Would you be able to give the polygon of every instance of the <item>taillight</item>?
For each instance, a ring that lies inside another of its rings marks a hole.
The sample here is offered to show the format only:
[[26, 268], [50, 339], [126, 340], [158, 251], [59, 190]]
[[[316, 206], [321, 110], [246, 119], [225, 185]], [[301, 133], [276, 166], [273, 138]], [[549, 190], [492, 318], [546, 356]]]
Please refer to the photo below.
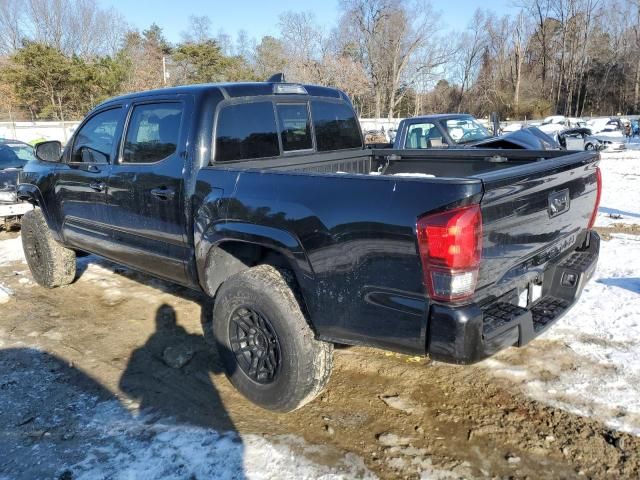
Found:
[[596, 198], [594, 208], [587, 228], [592, 229], [595, 223], [598, 211], [601, 198], [602, 188], [602, 176], [599, 167], [596, 167], [597, 189]]
[[417, 222], [417, 234], [419, 250], [423, 268], [425, 284], [432, 299], [444, 301], [462, 300], [471, 297], [475, 291], [482, 250], [482, 217], [479, 205], [473, 205], [422, 217]]

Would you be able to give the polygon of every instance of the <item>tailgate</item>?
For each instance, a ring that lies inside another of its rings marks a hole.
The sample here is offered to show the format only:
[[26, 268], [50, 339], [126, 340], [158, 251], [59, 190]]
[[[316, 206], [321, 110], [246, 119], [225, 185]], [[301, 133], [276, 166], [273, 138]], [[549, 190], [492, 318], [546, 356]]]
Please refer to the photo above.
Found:
[[483, 182], [485, 192], [481, 204], [483, 220], [483, 252], [475, 298], [479, 302], [497, 297], [511, 290], [541, 278], [547, 264], [569, 250], [584, 243], [597, 195], [597, 180], [596, 169], [600, 155], [590, 152], [576, 152], [565, 156], [479, 175]]

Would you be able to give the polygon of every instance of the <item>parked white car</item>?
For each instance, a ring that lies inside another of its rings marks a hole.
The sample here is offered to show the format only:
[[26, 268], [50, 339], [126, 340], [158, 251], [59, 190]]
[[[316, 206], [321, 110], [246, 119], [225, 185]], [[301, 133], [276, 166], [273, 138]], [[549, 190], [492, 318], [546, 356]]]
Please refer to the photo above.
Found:
[[622, 123], [620, 119], [616, 118], [606, 117], [601, 118], [596, 118], [592, 119], [587, 122], [587, 126], [593, 133], [608, 132], [622, 132]]
[[563, 130], [570, 128], [586, 127], [586, 123], [583, 119], [574, 117], [566, 117], [562, 115], [554, 115], [546, 117], [538, 128], [548, 134], [553, 135]]

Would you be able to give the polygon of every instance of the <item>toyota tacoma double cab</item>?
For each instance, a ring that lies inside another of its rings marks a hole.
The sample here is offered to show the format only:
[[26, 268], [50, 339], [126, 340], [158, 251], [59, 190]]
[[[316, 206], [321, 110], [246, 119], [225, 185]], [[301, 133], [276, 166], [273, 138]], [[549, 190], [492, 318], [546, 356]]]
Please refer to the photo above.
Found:
[[38, 160], [26, 164], [20, 174], [18, 196], [36, 207], [22, 218], [24, 250], [33, 278], [48, 289], [73, 283], [76, 273], [76, 251], [89, 252], [156, 277], [200, 291], [213, 299], [211, 326], [227, 376], [242, 394], [265, 409], [283, 412], [294, 410], [317, 396], [329, 382], [334, 344], [365, 345], [461, 364], [474, 363], [507, 347], [525, 345], [565, 314], [576, 301], [596, 266], [600, 237], [592, 230], [601, 192], [598, 153], [494, 149], [401, 150], [364, 148], [361, 130], [351, 102], [343, 92], [332, 88], [279, 82], [258, 82], [183, 86], [127, 95], [103, 102], [86, 117], [64, 149], [56, 142], [40, 143], [36, 149]]

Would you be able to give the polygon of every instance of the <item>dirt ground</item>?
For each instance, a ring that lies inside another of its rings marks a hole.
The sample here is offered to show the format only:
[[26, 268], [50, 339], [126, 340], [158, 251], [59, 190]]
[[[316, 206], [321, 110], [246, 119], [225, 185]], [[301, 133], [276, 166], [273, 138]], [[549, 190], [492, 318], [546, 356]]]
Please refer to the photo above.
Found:
[[[240, 397], [222, 374], [206, 326], [211, 313], [211, 302], [198, 294], [88, 256], [80, 261], [79, 279], [72, 285], [49, 291], [34, 284], [25, 263], [0, 267], [0, 281], [15, 292], [10, 302], [0, 307], [0, 346], [36, 346], [92, 379], [103, 394], [115, 396], [125, 405], [177, 418], [187, 424], [268, 436], [296, 434], [313, 444], [331, 445], [338, 452], [351, 452], [363, 458], [367, 467], [382, 478], [415, 478], [421, 470], [432, 468], [450, 471], [453, 478], [638, 478], [640, 474], [640, 438], [611, 430], [596, 420], [575, 415], [526, 398], [510, 379], [498, 378], [482, 366], [458, 367], [366, 348], [338, 348], [335, 353], [335, 366], [327, 391], [300, 411], [284, 415], [267, 413]], [[526, 349], [501, 353], [501, 361], [518, 363], [546, 351], [548, 341], [538, 340]], [[18, 435], [33, 435], [34, 423], [30, 417], [13, 421]], [[192, 358], [184, 364], [168, 361], [182, 353]], [[15, 237], [17, 233], [0, 233], [0, 239]]]

